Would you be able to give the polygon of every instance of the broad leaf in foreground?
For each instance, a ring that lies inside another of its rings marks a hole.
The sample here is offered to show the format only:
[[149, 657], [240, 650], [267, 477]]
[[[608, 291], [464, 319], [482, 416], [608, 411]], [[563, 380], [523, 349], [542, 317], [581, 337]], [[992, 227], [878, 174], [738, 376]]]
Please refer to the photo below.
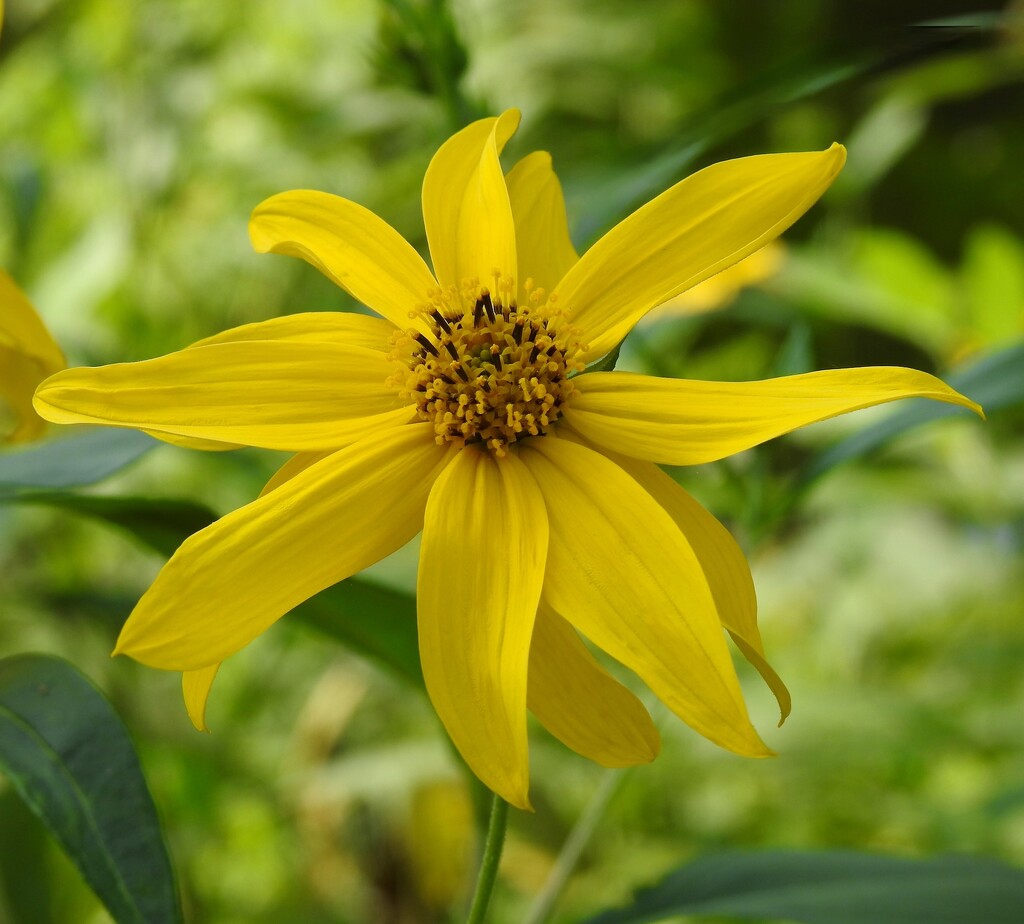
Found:
[[53, 833], [118, 924], [175, 924], [182, 919], [171, 867], [154, 806], [127, 730], [108, 702], [90, 682], [67, 662], [50, 656], [22, 655], [0, 660], [0, 767], [26, 803]]

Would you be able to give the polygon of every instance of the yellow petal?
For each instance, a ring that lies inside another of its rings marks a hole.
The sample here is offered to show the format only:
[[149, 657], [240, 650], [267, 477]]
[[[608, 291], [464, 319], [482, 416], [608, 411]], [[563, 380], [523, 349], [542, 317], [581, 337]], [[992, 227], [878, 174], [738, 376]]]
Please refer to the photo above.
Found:
[[508, 110], [499, 117], [478, 120], [448, 139], [435, 154], [425, 174], [422, 192], [423, 217], [435, 273], [442, 286], [458, 285], [465, 279], [477, 277], [481, 284], [493, 288], [491, 277], [494, 269], [511, 276], [516, 273], [516, 240], [509, 197], [499, 159], [500, 152], [518, 126], [520, 116], [518, 110]]
[[297, 453], [283, 464], [264, 486], [260, 494], [261, 497], [290, 480], [300, 473], [337, 450], [332, 449], [319, 452]]
[[592, 246], [556, 288], [559, 305], [568, 312], [570, 320], [581, 328], [590, 347], [583, 360], [597, 359], [617, 345], [640, 318], [650, 310], [747, 256], [783, 232], [817, 200], [833, 181], [845, 161], [845, 149], [838, 144], [825, 151], [748, 157], [715, 164], [688, 177], [630, 215]]
[[[282, 340], [294, 342], [335, 343], [375, 350], [382, 353], [390, 352], [391, 333], [397, 328], [385, 319], [347, 312], [309, 312], [289, 315], [235, 327], [193, 343], [191, 347], [206, 346], [214, 344], [260, 340]], [[172, 444], [203, 451], [223, 451], [241, 448], [241, 444], [193, 438], [156, 431], [147, 431], [153, 437]]]
[[571, 404], [563, 410], [567, 421], [587, 439], [614, 451], [655, 462], [680, 465], [701, 464], [726, 457], [803, 426], [855, 410], [909, 397], [923, 397], [963, 406], [981, 414], [981, 408], [934, 377], [919, 371], [895, 367], [869, 367], [823, 371], [753, 382], [711, 382], [669, 379], [626, 373], [595, 373], [578, 377]]
[[530, 640], [543, 580], [548, 530], [544, 507], [532, 478], [520, 460], [511, 454], [499, 460], [490, 453], [467, 446], [438, 478], [426, 506], [417, 588], [420, 655], [426, 687], [438, 715], [467, 764], [486, 785], [512, 805], [529, 810], [526, 708]]
[[426, 303], [429, 292], [437, 286], [433, 276], [415, 249], [392, 227], [364, 207], [343, 198], [322, 192], [299, 190], [276, 194], [256, 207], [250, 220], [249, 231], [254, 248], [259, 252], [272, 252], [300, 257], [316, 267], [359, 301], [403, 329], [410, 326], [410, 314]]
[[302, 601], [377, 561], [407, 542], [419, 531], [429, 488], [452, 453], [434, 442], [432, 425], [423, 423], [390, 430], [330, 455], [272, 492], [231, 513], [189, 538], [166, 564], [124, 625], [115, 651], [156, 668], [186, 671], [207, 667], [236, 652]]
[[396, 330], [395, 325], [384, 319], [352, 312], [306, 312], [278, 317], [233, 328], [203, 339], [190, 346], [195, 347], [221, 343], [257, 340], [285, 340], [295, 342], [339, 343], [389, 353], [391, 349], [391, 335]]
[[528, 304], [528, 295], [524, 289], [525, 280], [532, 278], [537, 286], [551, 292], [554, 287], [579, 259], [570, 238], [563, 194], [548, 152], [539, 151], [525, 156], [505, 176], [515, 225], [520, 304]]
[[754, 584], [746, 558], [736, 541], [724, 526], [673, 479], [654, 464], [614, 455], [613, 460], [634, 479], [672, 518], [691, 546], [699, 561], [712, 593], [721, 622], [749, 662], [758, 670], [778, 701], [781, 725], [791, 710], [791, 697], [784, 683], [767, 661], [757, 622], [757, 605]]
[[94, 423], [142, 429], [186, 437], [290, 451], [335, 449], [376, 430], [409, 422], [413, 413], [385, 383], [394, 367], [381, 352], [339, 344], [278, 341], [241, 341], [190, 348], [145, 362], [66, 370], [47, 380], [36, 392], [36, 409], [43, 418], [60, 423]]
[[606, 767], [625, 767], [650, 762], [660, 751], [660, 736], [643, 704], [599, 665], [573, 628], [542, 601], [537, 613], [530, 652], [528, 684], [528, 707], [548, 731], [573, 750]]
[[0, 343], [0, 415], [0, 442], [19, 443], [29, 442], [40, 438], [45, 431], [46, 423], [33, 408], [33, 394], [37, 386], [48, 374], [37, 359]]
[[[64, 356], [27, 299], [8, 274], [0, 270], [0, 398], [11, 414], [0, 414], [0, 442], [23, 443], [40, 438], [45, 430], [45, 424], [32, 407], [33, 393], [41, 381], [66, 366]], [[13, 417], [13, 425], [8, 429], [9, 417]]]
[[6, 272], [0, 270], [0, 344], [37, 361], [41, 367], [42, 378], [66, 367], [65, 357], [26, 297]]
[[539, 485], [547, 507], [550, 524], [549, 552], [543, 593], [546, 602], [598, 646], [638, 674], [669, 709], [710, 740], [743, 756], [764, 756], [771, 754], [751, 726], [711, 592], [697, 556], [671, 518], [635, 481], [603, 455], [566, 439], [550, 438], [530, 440], [520, 454]]
[[221, 665], [219, 662], [203, 668], [191, 671], [185, 671], [182, 675], [182, 690], [187, 712], [195, 728], [199, 731], [208, 732], [205, 716], [207, 702], [212, 684]]
[[243, 448], [243, 444], [226, 442], [217, 440], [188, 437], [175, 434], [151, 430], [143, 430], [146, 434], [166, 443], [194, 450], [222, 452]]

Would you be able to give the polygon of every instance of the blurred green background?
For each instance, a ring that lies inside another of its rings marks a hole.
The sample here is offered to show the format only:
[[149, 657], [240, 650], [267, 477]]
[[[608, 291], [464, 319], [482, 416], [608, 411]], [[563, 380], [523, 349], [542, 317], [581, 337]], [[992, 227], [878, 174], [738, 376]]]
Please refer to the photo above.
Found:
[[[352, 300], [303, 262], [253, 254], [245, 232], [249, 211], [266, 196], [291, 188], [323, 189], [362, 202], [423, 248], [418, 186], [435, 147], [468, 120], [516, 105], [524, 117], [505, 164], [534, 149], [549, 150], [565, 187], [577, 248], [688, 172], [725, 157], [848, 144], [850, 160], [836, 187], [788, 234], [779, 271], [717, 311], [651, 320], [629, 337], [620, 366], [666, 375], [737, 380], [847, 365], [902, 364], [941, 374], [1022, 341], [1024, 325], [1024, 6], [960, 2], [626, 0], [378, 0], [212, 3], [201, 0], [9, 0], [0, 45], [0, 262], [25, 289], [74, 365], [145, 359], [231, 326], [294, 311], [352, 309]], [[859, 412], [723, 462], [674, 473], [740, 537], [752, 560], [767, 652], [793, 692], [794, 715], [777, 731], [771, 697], [751, 671], [742, 673], [753, 717], [780, 758], [751, 763], [718, 750], [662, 714], [663, 756], [617, 780], [532, 729], [534, 815], [514, 814], [493, 920], [524, 922], [571, 828], [595, 798], [604, 806], [553, 920], [570, 922], [618, 901], [689, 857], [720, 847], [853, 848], [916, 855], [960, 850], [1024, 865], [1024, 414], [1019, 393], [984, 424], [963, 415], [914, 430], [797, 490], [798, 477], [822, 449], [892, 412]], [[297, 620], [286, 619], [226, 665], [210, 702], [210, 736], [194, 732], [181, 705], [178, 679], [108, 655], [120, 625], [164, 560], [122, 532], [42, 506], [0, 506], [0, 652], [49, 651], [69, 658], [105, 689], [133, 733], [170, 843], [189, 920], [214, 924], [459, 921], [475, 850], [469, 790], [427, 702], [409, 686]], [[0, 779], [0, 922], [70, 924], [108, 920], [68, 862]], [[283, 457], [251, 451], [208, 455], [165, 445], [91, 492], [197, 499], [224, 513], [252, 498]], [[404, 550], [371, 571], [374, 580], [408, 589], [414, 582], [415, 550]]]

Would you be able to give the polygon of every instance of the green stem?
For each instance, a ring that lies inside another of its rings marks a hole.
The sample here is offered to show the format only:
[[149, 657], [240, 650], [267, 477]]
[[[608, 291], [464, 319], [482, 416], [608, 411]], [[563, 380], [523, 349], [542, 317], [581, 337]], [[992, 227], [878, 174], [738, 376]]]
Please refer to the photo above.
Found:
[[617, 792], [626, 774], [621, 771], [615, 772], [607, 771], [584, 811], [567, 838], [543, 888], [534, 901], [525, 919], [526, 924], [546, 924], [557, 902], [561, 896], [585, 848], [588, 844], [612, 799]]
[[494, 794], [487, 833], [475, 892], [466, 924], [483, 924], [495, 882], [504, 842], [509, 806], [501, 797]]

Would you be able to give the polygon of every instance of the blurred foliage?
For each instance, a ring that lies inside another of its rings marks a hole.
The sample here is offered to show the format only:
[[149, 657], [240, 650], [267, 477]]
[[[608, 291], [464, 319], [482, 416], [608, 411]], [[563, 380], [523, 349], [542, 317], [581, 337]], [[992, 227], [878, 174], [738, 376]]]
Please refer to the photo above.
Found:
[[[20, 281], [73, 364], [111, 362], [155, 356], [223, 328], [292, 311], [354, 308], [351, 299], [301, 262], [253, 255], [246, 239], [246, 215], [265, 196], [294, 187], [335, 191], [371, 208], [423, 247], [418, 188], [431, 153], [453, 128], [480, 114], [521, 106], [525, 122], [506, 163], [536, 147], [552, 151], [580, 248], [632, 206], [697, 167], [727, 157], [850, 142], [850, 161], [838, 185], [789, 233], [779, 273], [719, 312], [657, 321], [628, 337], [618, 365], [664, 375], [742, 379], [845, 365], [902, 364], [933, 371], [984, 359], [1024, 337], [1024, 31], [1021, 5], [942, 0], [764, 4], [751, 1], [419, 0], [222, 4], [185, 0], [13, 0], [0, 37], [0, 264]], [[765, 763], [731, 758], [663, 716], [663, 756], [623, 778], [596, 824], [553, 920], [591, 916], [693, 856], [726, 847], [852, 848], [913, 855], [961, 850], [1024, 865], [1024, 731], [1020, 725], [1024, 647], [1024, 408], [1010, 400], [984, 424], [952, 418], [900, 435], [833, 470], [790, 505], [793, 478], [825, 448], [889, 415], [887, 408], [828, 422], [725, 462], [674, 473], [740, 535], [752, 555], [767, 649], [794, 693], [794, 715], [776, 732], [768, 693], [745, 671], [753, 716], [781, 757]], [[178, 678], [107, 657], [120, 625], [164, 558], [94, 516], [125, 498], [155, 497], [181, 524], [246, 503], [281, 461], [267, 452], [203, 454], [163, 445], [81, 497], [82, 517], [41, 503], [0, 506], [0, 651], [41, 650], [66, 657], [103, 687], [135, 736], [181, 881], [186, 920], [230, 924], [458, 920], [459, 851], [471, 851], [465, 784], [431, 709], [409, 684], [289, 617], [224, 667], [210, 705], [211, 736], [195, 734], [183, 712]], [[514, 817], [493, 919], [519, 923], [606, 773], [533, 730], [534, 815]], [[26, 922], [30, 889], [50, 895], [54, 921], [102, 922], [97, 902], [0, 781], [0, 922]], [[360, 613], [382, 612], [414, 586], [414, 554], [405, 549], [372, 570]], [[423, 855], [425, 827], [443, 854]]]

